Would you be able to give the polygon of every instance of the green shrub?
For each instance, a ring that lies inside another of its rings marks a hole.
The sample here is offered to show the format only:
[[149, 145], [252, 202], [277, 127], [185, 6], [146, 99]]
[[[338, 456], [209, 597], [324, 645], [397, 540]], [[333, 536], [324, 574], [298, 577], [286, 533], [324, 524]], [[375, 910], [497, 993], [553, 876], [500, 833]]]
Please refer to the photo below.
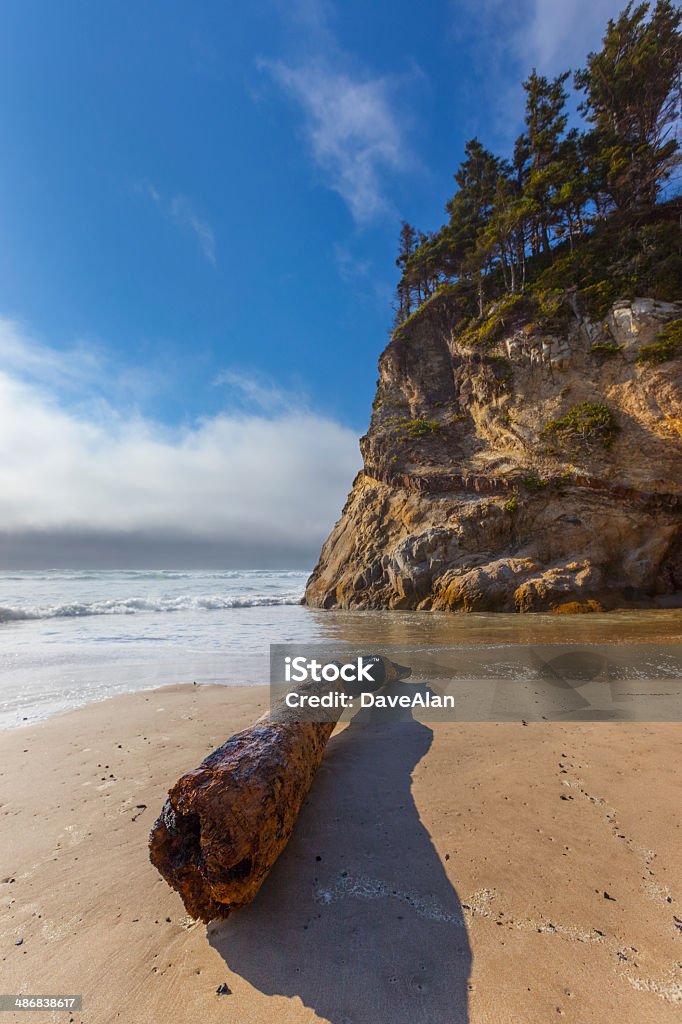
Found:
[[618, 428], [612, 413], [604, 403], [583, 402], [571, 408], [563, 417], [547, 422], [540, 434], [541, 438], [567, 450], [590, 450], [600, 446], [608, 450], [613, 444]]
[[592, 345], [590, 349], [590, 354], [602, 358], [609, 358], [615, 356], [624, 347], [613, 342], [603, 342]]
[[512, 496], [503, 506], [503, 510], [511, 514], [515, 513], [518, 509], [518, 504], [516, 496]]
[[598, 281], [584, 288], [579, 291], [581, 303], [589, 318], [594, 322], [603, 320], [616, 300], [624, 298], [622, 282], [618, 277], [612, 277], [607, 279]]
[[522, 483], [527, 490], [532, 493], [536, 493], [547, 487], [550, 482], [533, 474], [529, 474], [522, 479]]
[[396, 428], [396, 433], [400, 440], [414, 440], [439, 433], [442, 429], [441, 424], [437, 421], [428, 421], [421, 418], [409, 419], [403, 417], [395, 420]]
[[537, 305], [537, 327], [544, 332], [550, 333], [561, 334], [565, 332], [572, 317], [572, 311], [566, 303], [565, 290], [558, 288], [540, 288], [536, 287], [533, 292]]
[[637, 362], [652, 365], [657, 365], [667, 361], [680, 354], [682, 350], [682, 318], [671, 321], [663, 327], [652, 344], [643, 346], [638, 355]]

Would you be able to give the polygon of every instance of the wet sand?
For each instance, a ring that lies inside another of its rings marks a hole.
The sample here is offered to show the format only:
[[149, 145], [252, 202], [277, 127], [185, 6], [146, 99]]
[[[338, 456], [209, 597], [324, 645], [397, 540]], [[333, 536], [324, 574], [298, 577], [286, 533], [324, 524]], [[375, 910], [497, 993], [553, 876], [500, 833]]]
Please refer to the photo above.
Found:
[[[0, 859], [2, 993], [84, 994], [82, 1013], [32, 1013], [30, 1021], [131, 1022], [183, 1021], [296, 1024], [318, 1020], [339, 1024], [543, 1024], [554, 1019], [662, 1024], [678, 1020], [681, 1006], [682, 878], [680, 799], [682, 726], [675, 724], [578, 723], [480, 724], [355, 721], [334, 735], [291, 842], [251, 907], [207, 928], [188, 919], [181, 902], [147, 862], [146, 837], [170, 783], [233, 732], [249, 724], [267, 706], [266, 688], [176, 686], [119, 697], [1, 735], [0, 811], [4, 828]], [[26, 1014], [6, 1013], [3, 1019], [27, 1022]]]

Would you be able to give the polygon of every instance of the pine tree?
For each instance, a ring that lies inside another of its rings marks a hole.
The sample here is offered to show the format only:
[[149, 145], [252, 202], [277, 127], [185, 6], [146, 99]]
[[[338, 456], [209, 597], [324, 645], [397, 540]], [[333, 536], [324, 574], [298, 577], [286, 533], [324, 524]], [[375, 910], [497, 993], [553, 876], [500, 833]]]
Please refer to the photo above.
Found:
[[553, 225], [553, 211], [552, 194], [562, 187], [561, 170], [562, 137], [566, 127], [567, 119], [565, 108], [567, 94], [564, 88], [569, 72], [562, 74], [550, 81], [534, 70], [523, 85], [526, 95], [526, 134], [517, 145], [517, 152], [525, 151], [527, 168], [524, 192], [529, 208], [533, 207], [535, 212], [532, 240], [534, 253], [541, 249], [547, 255], [551, 253], [550, 230]]
[[[534, 70], [523, 85], [526, 99], [525, 127], [508, 162], [488, 151], [476, 137], [466, 143], [464, 159], [454, 176], [457, 190], [446, 206], [449, 221], [434, 233], [424, 234], [403, 222], [397, 264], [401, 270], [395, 321], [399, 324], [446, 281], [454, 285], [449, 297], [462, 316], [471, 316], [475, 300], [482, 319], [487, 302], [504, 294], [532, 293], [539, 281], [546, 308], [565, 290], [602, 290], [610, 275], [628, 287], [637, 279], [660, 292], [676, 296], [680, 265], [673, 203], [654, 209], [679, 157], [675, 130], [681, 107], [682, 47], [682, 11], [670, 0], [630, 1], [620, 16], [608, 23], [601, 50], [588, 56], [586, 68], [575, 74], [575, 85], [584, 95], [579, 108], [589, 123], [588, 130], [567, 129], [567, 72], [549, 80]], [[557, 247], [561, 257], [552, 262]]]
[[502, 161], [484, 148], [478, 139], [474, 138], [466, 143], [465, 158], [454, 177], [459, 189], [445, 207], [450, 217], [449, 229], [451, 242], [460, 259], [460, 276], [470, 277], [475, 283], [478, 298], [479, 316], [484, 314], [484, 275], [488, 259], [487, 248], [479, 246], [479, 242], [487, 228], [496, 198], [498, 181], [502, 166]]
[[499, 264], [506, 291], [515, 294], [522, 290], [525, 282], [525, 236], [527, 220], [527, 208], [523, 198], [518, 176], [513, 165], [501, 165], [498, 177], [495, 199], [486, 230], [480, 238], [478, 247], [480, 252], [485, 253], [491, 261]]
[[551, 198], [554, 214], [557, 238], [561, 239], [568, 236], [571, 251], [573, 251], [575, 239], [585, 233], [588, 218], [586, 213], [589, 202], [600, 192], [590, 167], [590, 154], [585, 145], [586, 136], [579, 133], [576, 129], [572, 129], [560, 145], [556, 178], [557, 186]]
[[618, 18], [609, 21], [601, 51], [588, 55], [586, 68], [575, 74], [575, 85], [586, 94], [580, 110], [592, 124], [596, 143], [605, 169], [605, 187], [609, 198], [619, 210], [653, 206], [676, 161], [679, 146], [672, 130], [680, 114], [680, 79], [682, 72], [682, 41], [679, 31], [682, 20], [682, 11], [668, 0], [657, 0], [649, 19], [650, 3], [646, 2], [637, 5], [631, 0]]
[[417, 243], [417, 231], [407, 222], [403, 220], [399, 237], [399, 249], [395, 264], [401, 271], [401, 276], [397, 288], [397, 294], [396, 323], [400, 323], [411, 313], [412, 301], [411, 288], [406, 277], [406, 271], [407, 265]]

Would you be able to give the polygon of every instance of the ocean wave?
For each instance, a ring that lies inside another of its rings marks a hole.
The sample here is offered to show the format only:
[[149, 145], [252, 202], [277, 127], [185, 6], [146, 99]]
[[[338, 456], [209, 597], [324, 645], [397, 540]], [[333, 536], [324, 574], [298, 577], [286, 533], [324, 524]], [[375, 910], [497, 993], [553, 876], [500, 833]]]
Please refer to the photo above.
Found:
[[17, 571], [0, 570], [0, 580], [11, 582], [21, 581], [36, 582], [57, 582], [61, 581], [72, 582], [124, 579], [139, 581], [152, 580], [178, 580], [182, 579], [217, 580], [261, 579], [271, 577], [277, 580], [290, 578], [295, 579], [307, 579], [311, 570], [257, 570], [225, 570], [221, 571], [205, 570], [188, 571], [166, 570], [55, 570], [41, 571], [37, 570]]
[[113, 599], [88, 602], [65, 603], [45, 606], [0, 606], [0, 623], [60, 618], [72, 618], [108, 615], [132, 615], [142, 613], [169, 613], [187, 611], [213, 611], [257, 607], [296, 605], [300, 603], [302, 592], [273, 595], [197, 596], [183, 595], [171, 598], [152, 599], [140, 598]]

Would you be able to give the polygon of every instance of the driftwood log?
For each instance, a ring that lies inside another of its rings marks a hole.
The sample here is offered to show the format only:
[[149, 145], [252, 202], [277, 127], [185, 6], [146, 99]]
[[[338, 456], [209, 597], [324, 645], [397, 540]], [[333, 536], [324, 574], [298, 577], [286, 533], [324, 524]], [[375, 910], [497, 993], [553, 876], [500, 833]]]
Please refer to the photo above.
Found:
[[[151, 832], [149, 842], [150, 860], [171, 887], [179, 892], [189, 915], [207, 922], [251, 903], [290, 837], [303, 802], [321, 762], [326, 745], [344, 709], [316, 710], [316, 721], [300, 721], [301, 713], [280, 703], [244, 731], [234, 735], [175, 783]], [[409, 675], [410, 670], [376, 656], [372, 684], [304, 683], [297, 692], [322, 696], [333, 691], [356, 696], [363, 690], [376, 690]]]

